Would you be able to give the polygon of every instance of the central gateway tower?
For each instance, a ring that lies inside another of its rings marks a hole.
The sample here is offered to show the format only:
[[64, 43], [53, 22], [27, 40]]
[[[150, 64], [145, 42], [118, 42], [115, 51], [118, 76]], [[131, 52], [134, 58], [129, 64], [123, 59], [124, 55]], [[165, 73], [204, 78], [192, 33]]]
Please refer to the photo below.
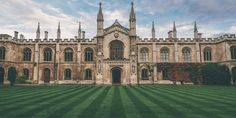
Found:
[[96, 34], [97, 42], [97, 57], [96, 66], [97, 70], [96, 75], [96, 84], [137, 84], [137, 64], [136, 43], [136, 18], [133, 6], [133, 3], [131, 3], [131, 9], [129, 21], [129, 28], [127, 28], [123, 27], [116, 19], [115, 21], [111, 26], [104, 29], [103, 25], [104, 21], [102, 10], [102, 5], [100, 2], [99, 7], [99, 11], [97, 17], [97, 36]]

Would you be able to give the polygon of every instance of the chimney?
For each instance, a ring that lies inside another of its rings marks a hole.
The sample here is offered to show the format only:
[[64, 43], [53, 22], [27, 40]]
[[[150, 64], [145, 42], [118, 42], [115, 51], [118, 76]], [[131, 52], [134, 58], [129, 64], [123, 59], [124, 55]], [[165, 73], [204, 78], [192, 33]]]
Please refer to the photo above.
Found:
[[173, 31], [169, 31], [168, 34], [168, 38], [173, 38]]
[[18, 32], [16, 31], [14, 31], [14, 38], [17, 39], [18, 39]]
[[82, 31], [82, 39], [85, 39], [85, 31]]
[[198, 33], [198, 38], [202, 38], [202, 33]]
[[48, 39], [48, 31], [43, 32], [45, 33], [45, 39]]
[[24, 35], [22, 34], [20, 34], [20, 39], [24, 39]]

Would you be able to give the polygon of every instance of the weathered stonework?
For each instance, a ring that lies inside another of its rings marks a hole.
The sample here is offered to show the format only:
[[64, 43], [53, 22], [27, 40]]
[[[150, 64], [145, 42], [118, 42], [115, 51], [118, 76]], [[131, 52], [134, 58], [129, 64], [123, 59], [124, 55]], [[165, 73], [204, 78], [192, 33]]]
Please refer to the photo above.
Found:
[[[91, 39], [86, 39], [83, 35], [80, 28], [76, 38], [66, 39], [60, 39], [60, 32], [58, 32], [58, 38], [54, 39], [48, 39], [47, 37], [39, 39], [40, 32], [38, 29], [36, 39], [20, 39], [16, 36], [12, 37], [5, 34], [0, 34], [0, 47], [4, 47], [6, 50], [4, 60], [0, 60], [0, 67], [3, 68], [3, 84], [8, 83], [7, 79], [8, 75], [8, 69], [11, 67], [15, 67], [17, 76], [23, 76], [23, 69], [29, 69], [29, 79], [32, 83], [39, 84], [45, 83], [44, 69], [49, 69], [50, 71], [49, 83], [62, 84], [105, 84], [109, 85], [113, 84], [152, 84], [156, 83], [165, 84], [172, 83], [172, 79], [164, 80], [163, 71], [166, 68], [158, 66], [163, 63], [175, 65], [176, 64], [186, 63], [193, 64], [203, 64], [209, 62], [214, 62], [226, 64], [231, 70], [236, 67], [236, 60], [231, 57], [231, 47], [236, 46], [236, 35], [227, 35], [217, 38], [202, 38], [196, 29], [196, 23], [195, 25], [194, 38], [177, 38], [173, 36], [166, 38], [155, 38], [155, 34], [154, 23], [152, 29], [152, 38], [141, 38], [136, 35], [136, 19], [134, 9], [132, 4], [129, 21], [130, 25], [128, 29], [124, 27], [116, 20], [109, 28], [103, 28], [103, 17], [101, 5], [100, 5], [97, 22], [97, 35]], [[122, 58], [120, 59], [112, 59], [111, 54], [111, 42], [120, 41], [123, 47]], [[23, 51], [26, 47], [32, 50], [31, 61], [23, 61]], [[44, 52], [46, 48], [50, 48], [52, 51], [52, 61], [44, 61]], [[85, 51], [87, 48], [91, 48], [93, 52], [93, 61], [85, 61]], [[72, 61], [65, 61], [65, 51], [68, 47], [73, 50], [73, 57]], [[190, 55], [191, 61], [186, 62], [183, 57], [183, 49], [187, 47], [190, 51]], [[209, 61], [204, 60], [204, 48], [211, 48], [211, 60]], [[168, 50], [168, 57], [164, 63], [162, 60], [163, 56], [160, 51], [166, 47]], [[92, 76], [89, 81], [85, 79], [86, 74], [85, 73], [86, 69], [90, 69], [92, 73]], [[71, 78], [67, 81], [64, 74], [66, 69], [71, 69]], [[187, 79], [188, 74], [180, 72], [177, 72], [176, 78], [186, 77]], [[143, 80], [142, 73], [142, 69], [148, 69], [147, 78]], [[144, 60], [140, 51], [144, 48], [148, 50]], [[169, 77], [173, 76], [168, 71]], [[117, 83], [114, 83], [114, 81], [121, 81]], [[172, 32], [176, 35], [177, 32]]]

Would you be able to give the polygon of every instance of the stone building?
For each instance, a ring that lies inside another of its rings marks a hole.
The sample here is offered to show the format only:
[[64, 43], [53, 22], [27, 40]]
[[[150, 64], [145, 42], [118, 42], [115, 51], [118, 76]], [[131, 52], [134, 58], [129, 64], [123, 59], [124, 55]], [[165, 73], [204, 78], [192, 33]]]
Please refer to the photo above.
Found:
[[[38, 84], [46, 83], [71, 84], [139, 84], [162, 83], [172, 83], [171, 75], [175, 67], [189, 65], [199, 65], [210, 62], [214, 62], [226, 64], [230, 68], [232, 76], [232, 83], [236, 80], [236, 35], [227, 35], [217, 38], [202, 38], [202, 34], [198, 33], [197, 24], [194, 25], [193, 38], [178, 38], [175, 23], [173, 25], [173, 29], [168, 34], [168, 38], [156, 38], [155, 33], [154, 22], [151, 30], [152, 34], [151, 38], [147, 38], [141, 39], [136, 32], [136, 16], [132, 2], [128, 28], [123, 26], [116, 20], [110, 27], [104, 28], [104, 21], [101, 2], [97, 16], [97, 33], [95, 37], [91, 39], [85, 38], [85, 33], [79, 26], [78, 34], [75, 38], [63, 39], [61, 37], [60, 23], [58, 24], [57, 37], [54, 39], [49, 39], [47, 30], [44, 33], [45, 37], [41, 37], [40, 23], [38, 26], [35, 39], [26, 39], [21, 34], [19, 38], [16, 30], [13, 37], [7, 34], [0, 34], [0, 83], [8, 83], [7, 78], [10, 76], [24, 76], [28, 78], [30, 82]], [[183, 69], [181, 73], [180, 71], [175, 78], [188, 78], [184, 81], [189, 82], [189, 78]]]

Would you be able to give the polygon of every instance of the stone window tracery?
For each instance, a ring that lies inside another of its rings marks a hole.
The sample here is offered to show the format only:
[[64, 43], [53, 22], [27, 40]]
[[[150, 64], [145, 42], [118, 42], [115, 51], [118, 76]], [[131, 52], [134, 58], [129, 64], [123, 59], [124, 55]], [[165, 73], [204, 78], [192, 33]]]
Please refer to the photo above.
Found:
[[23, 53], [23, 61], [31, 61], [31, 58], [32, 52], [30, 48], [24, 48]]

